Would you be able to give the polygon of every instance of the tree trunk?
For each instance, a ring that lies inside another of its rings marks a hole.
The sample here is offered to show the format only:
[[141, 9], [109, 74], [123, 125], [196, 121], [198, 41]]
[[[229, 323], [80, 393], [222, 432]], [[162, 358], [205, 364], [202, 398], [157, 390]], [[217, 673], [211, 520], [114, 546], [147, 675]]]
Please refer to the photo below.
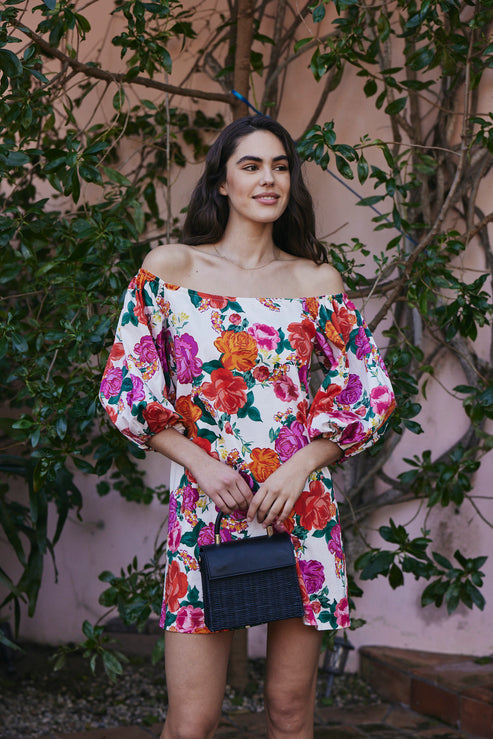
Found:
[[[253, 26], [254, 0], [238, 0], [235, 61], [234, 68], [234, 89], [248, 100], [250, 84], [249, 76], [250, 74], [250, 57], [253, 35]], [[235, 119], [248, 114], [248, 110], [246, 104], [241, 102], [234, 106], [233, 114]]]
[[248, 683], [248, 663], [247, 640], [247, 629], [242, 629], [235, 632], [233, 638], [229, 667], [228, 668], [228, 682], [233, 689], [239, 693], [243, 693]]

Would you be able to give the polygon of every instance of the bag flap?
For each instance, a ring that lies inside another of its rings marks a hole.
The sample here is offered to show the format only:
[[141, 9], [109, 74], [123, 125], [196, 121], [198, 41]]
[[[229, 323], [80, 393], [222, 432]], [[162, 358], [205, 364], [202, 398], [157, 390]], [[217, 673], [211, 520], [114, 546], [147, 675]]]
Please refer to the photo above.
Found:
[[271, 537], [261, 536], [221, 543], [220, 545], [206, 545], [199, 548], [202, 561], [201, 566], [205, 568], [210, 579], [221, 578], [283, 568], [295, 565], [295, 558], [292, 544], [288, 533], [275, 533]]

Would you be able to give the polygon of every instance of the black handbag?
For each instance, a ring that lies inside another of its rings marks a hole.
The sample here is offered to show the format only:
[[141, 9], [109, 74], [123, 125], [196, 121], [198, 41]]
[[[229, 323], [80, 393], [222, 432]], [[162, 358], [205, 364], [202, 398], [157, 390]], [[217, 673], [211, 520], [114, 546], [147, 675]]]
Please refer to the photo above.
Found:
[[212, 631], [241, 628], [278, 620], [303, 616], [304, 610], [297, 576], [293, 546], [288, 533], [274, 533], [269, 526], [267, 535], [221, 542], [220, 529], [223, 515], [220, 511], [216, 518], [214, 530], [216, 543], [201, 546], [199, 555], [204, 601], [205, 624]]

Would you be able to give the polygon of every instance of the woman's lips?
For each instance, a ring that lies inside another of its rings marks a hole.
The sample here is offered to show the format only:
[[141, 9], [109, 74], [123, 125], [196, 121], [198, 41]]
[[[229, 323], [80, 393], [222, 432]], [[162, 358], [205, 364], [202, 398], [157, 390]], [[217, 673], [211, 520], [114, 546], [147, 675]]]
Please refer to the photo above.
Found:
[[280, 196], [278, 194], [274, 193], [264, 193], [254, 196], [254, 199], [260, 202], [268, 204], [272, 204], [276, 203]]

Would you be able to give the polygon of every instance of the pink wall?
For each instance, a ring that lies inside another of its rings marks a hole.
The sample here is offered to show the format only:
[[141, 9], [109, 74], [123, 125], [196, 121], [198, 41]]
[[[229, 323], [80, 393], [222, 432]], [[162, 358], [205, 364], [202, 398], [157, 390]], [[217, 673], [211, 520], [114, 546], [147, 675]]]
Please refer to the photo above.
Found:
[[[57, 643], [80, 639], [80, 625], [85, 618], [95, 621], [103, 610], [96, 601], [104, 586], [96, 578], [105, 568], [116, 572], [136, 555], [142, 563], [152, 550], [152, 541], [164, 512], [157, 503], [147, 508], [121, 500], [116, 492], [102, 499], [96, 494], [94, 478], [79, 479], [78, 483], [84, 492], [83, 523], [70, 519], [57, 548], [58, 584], [54, 583], [49, 562], [34, 619], [23, 618], [21, 638], [43, 642]], [[407, 575], [405, 587], [393, 592], [385, 580], [366, 582], [364, 598], [358, 603], [357, 616], [366, 619], [367, 624], [349, 637], [355, 645], [376, 644], [482, 655], [493, 652], [493, 635], [490, 616], [493, 599], [493, 541], [490, 528], [480, 520], [466, 503], [458, 514], [451, 507], [433, 511], [426, 521], [437, 541], [437, 548], [450, 557], [458, 546], [467, 555], [490, 554], [490, 559], [485, 566], [486, 582], [483, 593], [488, 603], [485, 613], [460, 607], [452, 616], [432, 606], [422, 609], [418, 603], [423, 586]], [[308, 166], [308, 178], [317, 208], [319, 233], [323, 235], [339, 229], [333, 240], [342, 241], [357, 236], [379, 252], [386, 242], [386, 236], [372, 233], [371, 212], [355, 205], [355, 197], [327, 174], [313, 166]], [[400, 459], [430, 448], [439, 455], [468, 423], [459, 402], [453, 401], [440, 384], [432, 380], [428, 387], [428, 398], [420, 418], [425, 433], [419, 436], [407, 434], [386, 469], [392, 476], [402, 471]], [[339, 88], [331, 94], [320, 121], [335, 119], [339, 142], [353, 144], [366, 132], [372, 137], [392, 138], [386, 124], [362, 95], [362, 80], [348, 72]], [[315, 91], [315, 83], [306, 67], [307, 59], [302, 59], [292, 73], [286, 91], [280, 120], [297, 136], [304, 127]], [[409, 503], [376, 514], [370, 524], [375, 530], [392, 516], [398, 524], [413, 520], [412, 529], [416, 536], [425, 522], [426, 510], [417, 511], [417, 504]], [[186, 202], [192, 185], [201, 168], [192, 164], [185, 172], [178, 172], [173, 187], [173, 211], [178, 212]], [[151, 453], [145, 462], [150, 484], [160, 484], [167, 479], [168, 463]], [[490, 495], [493, 466], [491, 452], [474, 480], [476, 495]], [[460, 369], [450, 361], [443, 359], [439, 379], [449, 388], [462, 381]], [[178, 84], [185, 74], [191, 55], [188, 51], [179, 53], [170, 83]], [[101, 0], [87, 10], [94, 28], [102, 17], [105, 23], [110, 4]], [[118, 53], [106, 43], [102, 57], [105, 67], [116, 69], [119, 64]], [[258, 628], [250, 633], [252, 654], [262, 649], [264, 629]], [[477, 500], [485, 517], [493, 521], [493, 501]], [[221, 110], [228, 121], [231, 117], [225, 105], [210, 104], [202, 107], [211, 113]], [[482, 270], [484, 263], [479, 250], [471, 258], [471, 265]], [[187, 81], [188, 86], [202, 87], [206, 84], [203, 76]], [[373, 301], [364, 308], [368, 319], [376, 311], [377, 305]], [[191, 108], [191, 101], [174, 99], [171, 104]], [[492, 83], [484, 103], [491, 110]], [[478, 351], [485, 352], [487, 337], [478, 342]], [[2, 560], [10, 558], [0, 540]], [[382, 347], [386, 343], [377, 331], [377, 339]], [[374, 543], [378, 543], [378, 535], [372, 534]], [[109, 103], [114, 91], [107, 95]]]

